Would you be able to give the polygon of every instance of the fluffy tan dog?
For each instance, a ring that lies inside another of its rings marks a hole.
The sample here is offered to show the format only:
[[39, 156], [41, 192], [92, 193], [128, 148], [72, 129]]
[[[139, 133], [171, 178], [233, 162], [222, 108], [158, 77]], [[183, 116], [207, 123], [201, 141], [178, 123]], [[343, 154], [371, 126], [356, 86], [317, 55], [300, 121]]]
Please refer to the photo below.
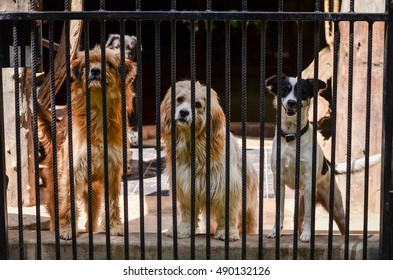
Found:
[[[120, 215], [119, 200], [123, 160], [122, 151], [122, 108], [120, 66], [120, 53], [106, 48], [106, 86], [108, 146], [108, 166], [110, 231], [111, 235], [123, 235], [123, 227]], [[81, 199], [84, 203], [86, 214], [88, 209], [88, 176], [86, 106], [86, 64], [84, 52], [80, 52], [71, 64], [73, 81], [72, 86], [72, 129], [74, 173], [76, 206], [76, 216], [78, 220], [80, 211], [78, 203]], [[97, 46], [89, 52], [89, 76], [90, 103], [91, 123], [92, 185], [93, 194], [92, 205], [92, 223], [93, 231], [97, 231], [99, 214], [104, 200], [104, 175], [103, 122], [102, 91], [101, 48]], [[73, 236], [71, 230], [70, 193], [69, 162], [69, 142], [67, 124], [67, 118], [63, 117], [57, 124], [57, 136], [58, 174], [60, 233], [60, 238], [69, 239]], [[54, 203], [51, 119], [49, 111], [41, 107], [38, 112], [40, 141], [45, 150], [46, 157], [42, 163], [47, 166], [42, 173], [48, 192], [46, 207], [50, 215], [50, 229], [54, 231], [55, 219]], [[127, 58], [125, 62], [126, 74], [126, 87], [127, 113], [132, 112], [132, 100], [133, 90], [131, 84], [136, 74], [136, 64]], [[104, 226], [105, 217], [103, 214], [101, 222]], [[86, 230], [88, 227], [88, 222], [86, 222]]]
[[[175, 111], [176, 131], [176, 180], [177, 200], [181, 221], [177, 229], [177, 238], [185, 238], [191, 236], [191, 218], [198, 219], [198, 213], [205, 213], [206, 203], [206, 109], [206, 87], [197, 82], [195, 84], [195, 131], [196, 143], [195, 148], [196, 182], [196, 217], [191, 217], [191, 131], [192, 117], [193, 111], [191, 105], [191, 81], [181, 81], [176, 83], [176, 98], [173, 102], [176, 107]], [[217, 93], [212, 89], [211, 94], [211, 138], [209, 143], [211, 150], [211, 202], [212, 231], [216, 239], [225, 240], [225, 136], [227, 132], [225, 126], [225, 115], [219, 104]], [[239, 229], [241, 229], [242, 195], [242, 163], [241, 150], [236, 141], [235, 137], [231, 133], [230, 140], [230, 194], [229, 217], [229, 241], [239, 240]], [[257, 228], [258, 194], [258, 175], [251, 162], [247, 161], [247, 233], [255, 233]], [[165, 145], [166, 157], [166, 171], [170, 179], [170, 186], [172, 186], [171, 176], [172, 172], [171, 127], [171, 89], [169, 89], [161, 105], [161, 119], [162, 137]], [[168, 235], [173, 237], [173, 232], [169, 230]]]

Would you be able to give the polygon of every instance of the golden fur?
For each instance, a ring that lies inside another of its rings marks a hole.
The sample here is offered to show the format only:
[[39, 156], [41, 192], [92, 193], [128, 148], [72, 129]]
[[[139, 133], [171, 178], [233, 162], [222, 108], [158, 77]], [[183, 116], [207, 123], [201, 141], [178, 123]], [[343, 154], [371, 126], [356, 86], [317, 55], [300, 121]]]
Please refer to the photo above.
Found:
[[[123, 162], [122, 133], [122, 108], [120, 66], [120, 53], [106, 48], [106, 86], [108, 146], [108, 166], [110, 231], [111, 235], [123, 235], [123, 227], [120, 215], [119, 198]], [[78, 219], [80, 211], [78, 201], [83, 200], [85, 207], [86, 214], [88, 209], [87, 200], [88, 196], [87, 147], [85, 56], [84, 52], [79, 52], [77, 56], [71, 63], [73, 82], [71, 87], [72, 93], [72, 121], [73, 161], [76, 203], [76, 219]], [[91, 125], [91, 147], [92, 189], [93, 193], [92, 208], [92, 225], [93, 231], [97, 231], [99, 214], [103, 204], [104, 183], [103, 118], [101, 76], [101, 48], [97, 46], [89, 51], [90, 72], [89, 77]], [[69, 240], [72, 236], [71, 228], [70, 195], [69, 160], [69, 142], [67, 124], [67, 118], [63, 117], [57, 124], [57, 128], [58, 181], [60, 237]], [[42, 163], [47, 166], [42, 173], [47, 189], [47, 202], [46, 207], [50, 215], [50, 229], [54, 231], [55, 221], [53, 175], [51, 124], [51, 117], [49, 111], [43, 108], [39, 108], [38, 116], [40, 141], [45, 150], [46, 157]], [[132, 112], [132, 98], [133, 90], [131, 84], [136, 74], [136, 64], [126, 58], [125, 65], [127, 75], [126, 80], [127, 115]], [[101, 222], [104, 226], [105, 217], [103, 214]], [[88, 227], [88, 222], [86, 222], [86, 230]]]
[[[191, 81], [181, 81], [176, 83], [176, 110], [175, 116], [176, 122], [176, 184], [178, 208], [181, 220], [177, 230], [177, 238], [185, 238], [191, 236], [191, 170], [191, 146], [190, 142], [192, 117], [191, 102]], [[210, 142], [211, 154], [211, 202], [212, 231], [217, 239], [225, 240], [225, 137], [226, 133], [224, 112], [219, 104], [217, 93], [211, 89], [211, 138]], [[205, 211], [206, 205], [206, 122], [206, 88], [196, 81], [195, 86], [195, 131], [196, 143], [195, 148], [196, 184], [196, 215]], [[239, 229], [241, 229], [242, 189], [242, 180], [241, 169], [242, 163], [241, 150], [232, 134], [230, 138], [230, 194], [229, 217], [229, 241], [239, 240]], [[258, 174], [251, 162], [247, 160], [247, 233], [255, 233], [257, 229], [258, 191]], [[166, 171], [169, 177], [170, 186], [172, 186], [171, 176], [172, 172], [171, 127], [171, 89], [169, 89], [161, 105], [161, 120], [162, 138], [165, 145], [166, 157]], [[168, 235], [173, 236], [172, 231], [168, 231]], [[197, 225], [199, 217], [195, 217]]]

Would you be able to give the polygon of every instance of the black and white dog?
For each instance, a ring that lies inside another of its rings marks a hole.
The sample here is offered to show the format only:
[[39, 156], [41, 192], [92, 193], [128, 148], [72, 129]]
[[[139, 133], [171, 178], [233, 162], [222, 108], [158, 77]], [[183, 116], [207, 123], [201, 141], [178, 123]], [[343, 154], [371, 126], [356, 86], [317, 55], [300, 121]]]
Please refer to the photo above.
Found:
[[[314, 80], [306, 79], [299, 80], [295, 77], [289, 77], [282, 75], [281, 80], [282, 90], [281, 107], [282, 105], [281, 118], [281, 135], [277, 135], [277, 129], [273, 142], [272, 154], [271, 161], [272, 171], [274, 175], [274, 186], [277, 190], [276, 177], [276, 172], [280, 172], [280, 231], [283, 226], [285, 194], [285, 186], [295, 189], [297, 113], [297, 89], [300, 85], [301, 97], [301, 103], [300, 174], [300, 188], [298, 224], [299, 226], [300, 240], [304, 242], [309, 242], [311, 237], [312, 165], [312, 153], [313, 129], [308, 120], [310, 100], [313, 96]], [[317, 162], [316, 171], [316, 202], [320, 202], [326, 210], [329, 210], [330, 182], [330, 177], [331, 167], [328, 161], [325, 157], [321, 147], [317, 144], [316, 158]], [[335, 181], [334, 192], [334, 219], [341, 233], [344, 234], [345, 228], [345, 213], [343, 208], [342, 195]], [[274, 105], [277, 109], [278, 76], [272, 76], [265, 81], [267, 89], [275, 96]], [[365, 158], [351, 162], [351, 172], [358, 172], [365, 168]], [[281, 141], [281, 171], [277, 171], [277, 160], [276, 155], [277, 141]], [[335, 173], [346, 173], [346, 163], [340, 163], [335, 166]], [[374, 165], [380, 161], [380, 153], [369, 158], [369, 166]], [[276, 225], [266, 235], [270, 238], [275, 238], [277, 235]], [[319, 80], [317, 82], [319, 90], [326, 88], [326, 84]]]

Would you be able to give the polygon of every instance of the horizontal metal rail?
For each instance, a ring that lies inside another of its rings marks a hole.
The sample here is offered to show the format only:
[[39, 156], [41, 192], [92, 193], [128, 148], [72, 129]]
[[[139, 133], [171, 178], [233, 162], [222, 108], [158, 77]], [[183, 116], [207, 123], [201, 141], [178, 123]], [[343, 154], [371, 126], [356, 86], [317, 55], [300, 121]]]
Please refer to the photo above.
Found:
[[237, 12], [219, 11], [86, 11], [80, 12], [58, 11], [44, 12], [24, 12], [0, 13], [0, 20], [51, 20], [55, 19], [68, 20], [80, 20], [84, 19], [99, 20], [197, 20], [214, 20], [218, 21], [233, 20], [257, 20], [280, 21], [295, 21], [299, 20], [308, 21], [386, 21], [388, 18], [388, 13], [337, 13], [315, 12], [264, 12], [242, 11]]

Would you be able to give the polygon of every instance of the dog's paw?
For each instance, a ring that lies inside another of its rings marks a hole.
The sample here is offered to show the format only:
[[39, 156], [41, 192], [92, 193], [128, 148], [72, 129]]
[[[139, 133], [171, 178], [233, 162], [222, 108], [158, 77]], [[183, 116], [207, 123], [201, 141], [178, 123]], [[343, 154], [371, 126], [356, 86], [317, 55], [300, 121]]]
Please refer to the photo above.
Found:
[[311, 234], [308, 232], [304, 232], [304, 230], [300, 237], [300, 241], [305, 242], [309, 242], [311, 237]]
[[[239, 232], [237, 228], [230, 228], [229, 231], [229, 238], [228, 238], [230, 242], [235, 241], [240, 239]], [[214, 237], [216, 239], [225, 241], [225, 229], [218, 229], [215, 234]]]
[[[65, 227], [64, 227], [60, 229], [60, 238], [65, 240], [69, 240], [72, 239], [72, 232], [71, 227], [67, 227], [69, 226]], [[77, 232], [76, 233], [77, 235]]]
[[122, 223], [120, 221], [119, 223], [115, 223], [115, 224], [111, 226], [110, 231], [110, 235], [113, 236], [123, 236], [124, 234], [124, 227]]
[[276, 238], [276, 230], [274, 227], [273, 229], [269, 231], [266, 235], [267, 238]]
[[[191, 236], [191, 224], [187, 223], [180, 223], [177, 228], [177, 238], [181, 239], [183, 238], [187, 238]], [[172, 237], [174, 236], [173, 231], [173, 229], [169, 230], [168, 230], [166, 234], [167, 236]]]

